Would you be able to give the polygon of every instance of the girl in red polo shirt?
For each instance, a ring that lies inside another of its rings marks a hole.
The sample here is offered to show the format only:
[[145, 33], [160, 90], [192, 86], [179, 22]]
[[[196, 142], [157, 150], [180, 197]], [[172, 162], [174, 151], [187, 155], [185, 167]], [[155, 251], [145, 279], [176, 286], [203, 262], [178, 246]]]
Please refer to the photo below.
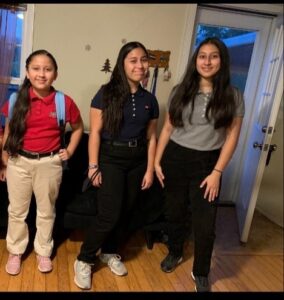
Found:
[[7, 185], [9, 197], [9, 205], [8, 210], [9, 216], [6, 240], [9, 254], [6, 270], [10, 275], [17, 275], [21, 268], [21, 258], [27, 247], [29, 237], [27, 225], [25, 221], [28, 214], [32, 193], [35, 195], [37, 208], [36, 225], [37, 229], [34, 241], [34, 248], [37, 255], [38, 267], [41, 272], [50, 272], [52, 268], [51, 256], [53, 248], [52, 232], [55, 219], [55, 204], [62, 178], [62, 161], [68, 160], [74, 152], [79, 142], [83, 132], [83, 125], [79, 109], [71, 98], [65, 95], [65, 121], [69, 123], [72, 129], [70, 142], [66, 149], [61, 148], [60, 139], [60, 128], [57, 123], [55, 99], [56, 91], [51, 84], [57, 79], [57, 63], [53, 56], [45, 50], [39, 50], [32, 53], [26, 60], [26, 76], [18, 94], [11, 119], [8, 118], [8, 101], [2, 110], [6, 118], [3, 142], [4, 146], [2, 157], [4, 168], [1, 176], [1, 180], [7, 179]]

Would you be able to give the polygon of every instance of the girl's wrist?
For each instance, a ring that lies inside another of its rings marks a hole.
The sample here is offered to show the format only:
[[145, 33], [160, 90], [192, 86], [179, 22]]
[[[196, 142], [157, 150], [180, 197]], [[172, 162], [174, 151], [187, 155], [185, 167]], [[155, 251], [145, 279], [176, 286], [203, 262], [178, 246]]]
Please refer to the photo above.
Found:
[[88, 169], [98, 169], [99, 168], [98, 164], [91, 163], [88, 165]]
[[223, 172], [223, 171], [219, 169], [215, 168], [212, 170], [220, 174], [221, 176]]

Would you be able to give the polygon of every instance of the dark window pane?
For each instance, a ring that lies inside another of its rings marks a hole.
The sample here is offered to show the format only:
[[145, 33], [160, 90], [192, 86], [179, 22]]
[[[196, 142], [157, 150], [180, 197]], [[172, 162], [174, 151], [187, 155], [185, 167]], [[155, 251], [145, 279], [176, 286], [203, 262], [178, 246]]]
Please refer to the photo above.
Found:
[[15, 49], [15, 51], [13, 60], [11, 76], [14, 77], [20, 77], [20, 71], [21, 55], [21, 51], [22, 47], [17, 45]]
[[16, 44], [17, 44], [14, 55], [12, 68], [11, 72], [11, 76], [14, 77], [20, 77], [20, 71], [21, 55], [22, 45], [23, 25], [23, 16], [24, 16], [22, 12], [21, 12], [17, 14], [16, 34]]

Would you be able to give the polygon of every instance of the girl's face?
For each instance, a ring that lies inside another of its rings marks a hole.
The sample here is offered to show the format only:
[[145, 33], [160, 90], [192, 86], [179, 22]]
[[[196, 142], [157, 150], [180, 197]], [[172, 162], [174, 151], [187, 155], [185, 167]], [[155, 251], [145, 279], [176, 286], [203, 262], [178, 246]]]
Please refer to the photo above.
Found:
[[200, 49], [197, 56], [196, 63], [196, 67], [197, 71], [200, 75], [202, 78], [212, 80], [215, 74], [220, 70], [221, 64], [221, 60], [219, 51], [217, 47], [213, 44], [204, 44]]
[[148, 70], [149, 66], [149, 64], [148, 59], [146, 54], [142, 48], [136, 48], [131, 51], [128, 54], [125, 58], [124, 63], [124, 68], [125, 74], [130, 85], [131, 86], [136, 86], [141, 82], [139, 81], [143, 80]]
[[57, 71], [56, 71], [51, 59], [48, 56], [44, 55], [37, 55], [32, 58], [32, 59], [26, 70], [26, 75], [30, 82], [35, 92], [41, 96], [46, 96], [50, 92], [50, 88], [54, 80], [56, 79], [57, 75]]

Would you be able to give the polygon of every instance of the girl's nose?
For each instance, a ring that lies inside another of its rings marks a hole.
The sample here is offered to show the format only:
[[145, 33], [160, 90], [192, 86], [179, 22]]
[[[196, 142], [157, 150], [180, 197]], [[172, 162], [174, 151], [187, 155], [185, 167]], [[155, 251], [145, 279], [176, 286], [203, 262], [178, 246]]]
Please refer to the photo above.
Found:
[[206, 57], [208, 58], [205, 58], [205, 62], [206, 64], [210, 64], [211, 62], [211, 61], [210, 57]]

